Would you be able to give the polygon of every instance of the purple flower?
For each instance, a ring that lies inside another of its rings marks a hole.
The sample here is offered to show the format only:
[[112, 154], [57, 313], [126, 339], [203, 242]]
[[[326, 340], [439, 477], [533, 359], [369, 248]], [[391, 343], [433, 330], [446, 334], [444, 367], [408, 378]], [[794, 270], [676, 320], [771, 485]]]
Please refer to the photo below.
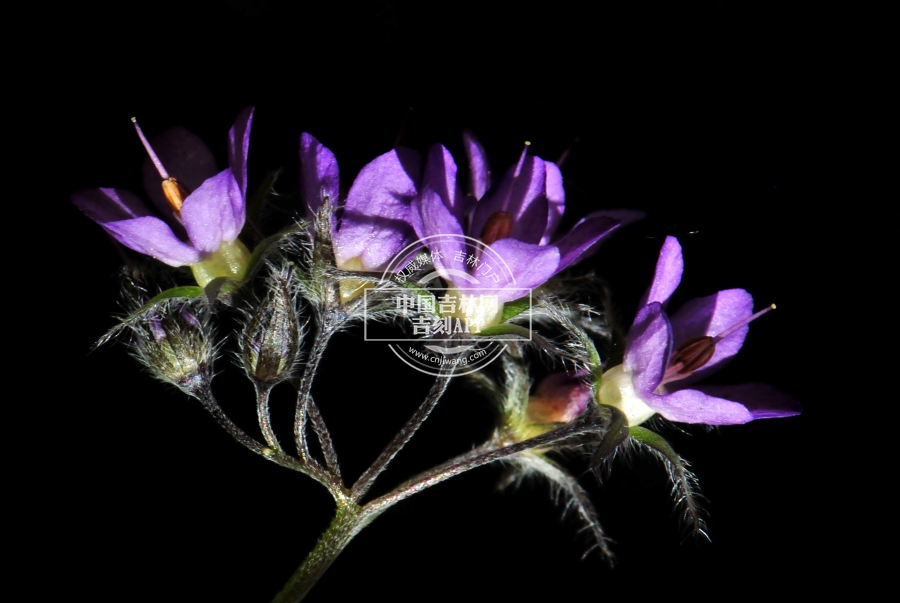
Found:
[[[457, 167], [451, 155], [443, 146], [435, 145], [430, 151], [425, 168], [421, 193], [413, 203], [412, 222], [418, 236], [429, 241], [438, 273], [454, 287], [461, 290], [480, 289], [480, 295], [496, 295], [501, 303], [523, 296], [522, 289], [534, 289], [594, 249], [601, 239], [626, 222], [641, 217], [638, 212], [599, 212], [583, 219], [562, 237], [555, 234], [564, 211], [565, 197], [559, 166], [523, 152], [517, 164], [507, 171], [496, 186], [490, 188], [490, 175], [482, 146], [468, 134], [464, 140], [469, 161], [471, 194], [463, 194], [457, 182]], [[475, 239], [490, 247], [491, 255], [503, 265], [514, 280], [514, 285], [496, 281], [496, 266], [485, 272], [477, 261], [467, 263], [464, 270], [459, 270], [458, 258], [472, 254], [463, 237]]]
[[643, 297], [641, 307], [628, 334], [623, 363], [606, 371], [603, 375], [599, 398], [601, 403], [617, 407], [625, 413], [631, 426], [638, 425], [657, 413], [672, 421], [713, 425], [746, 423], [754, 419], [784, 417], [799, 414], [801, 406], [794, 399], [766, 384], [752, 383], [733, 386], [696, 386], [692, 385], [719, 368], [740, 350], [752, 321], [772, 309], [774, 305], [754, 314], [752, 296], [742, 289], [732, 289], [689, 301], [669, 318], [664, 309], [670, 297], [680, 282], [683, 268], [681, 248], [675, 238], [669, 236], [663, 245], [652, 284]]
[[[416, 152], [403, 148], [396, 148], [376, 158], [361, 170], [352, 184], [343, 205], [340, 221], [334, 220], [332, 224], [335, 258], [338, 268], [354, 271], [382, 271], [395, 255], [414, 240], [414, 232], [410, 225], [410, 204], [417, 194], [420, 175], [420, 157]], [[311, 213], [317, 212], [327, 197], [336, 208], [339, 204], [339, 170], [333, 153], [310, 134], [304, 133], [301, 137], [301, 193], [304, 202]]]
[[249, 252], [237, 238], [244, 224], [247, 177], [246, 163], [253, 107], [242, 112], [229, 132], [229, 167], [219, 173], [210, 149], [195, 135], [183, 128], [177, 127], [165, 131], [150, 144], [135, 121], [135, 127], [150, 157], [144, 168], [145, 189], [158, 212], [153, 212], [139, 197], [126, 190], [110, 188], [89, 189], [73, 193], [72, 202], [85, 214], [100, 225], [114, 238], [127, 247], [173, 266], [190, 266], [199, 284], [203, 286], [218, 276], [241, 278], [247, 266]]

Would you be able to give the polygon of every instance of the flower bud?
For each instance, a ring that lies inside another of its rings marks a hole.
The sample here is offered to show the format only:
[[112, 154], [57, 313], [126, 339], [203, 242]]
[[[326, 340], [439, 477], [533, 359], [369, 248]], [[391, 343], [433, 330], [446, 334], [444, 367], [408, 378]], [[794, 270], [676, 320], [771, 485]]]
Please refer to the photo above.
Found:
[[288, 269], [280, 274], [274, 275], [269, 279], [266, 296], [251, 314], [242, 334], [241, 348], [244, 367], [250, 377], [261, 384], [273, 385], [290, 377], [295, 366], [298, 355], [302, 334], [289, 285], [292, 271]]
[[529, 397], [529, 401], [526, 410], [526, 415], [529, 421], [536, 424], [559, 423], [567, 423], [579, 416], [586, 408], [591, 398], [591, 387], [584, 382], [583, 374], [570, 375], [566, 373], [554, 373], [545, 378], [537, 387], [533, 395]]
[[208, 388], [212, 378], [215, 347], [212, 343], [211, 330], [205, 317], [199, 317], [186, 305], [161, 303], [158, 308], [143, 319], [131, 326], [133, 334], [133, 353], [158, 379], [176, 386], [187, 394], [198, 397], [203, 389]]

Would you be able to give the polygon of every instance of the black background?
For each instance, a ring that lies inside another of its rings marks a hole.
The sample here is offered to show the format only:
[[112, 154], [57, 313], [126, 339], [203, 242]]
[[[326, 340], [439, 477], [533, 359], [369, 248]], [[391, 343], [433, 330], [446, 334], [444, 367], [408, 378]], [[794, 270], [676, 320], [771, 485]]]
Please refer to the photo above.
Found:
[[[63, 338], [56, 320], [37, 339], [59, 338], [62, 378], [46, 384], [54, 393], [35, 402], [31, 418], [47, 426], [54, 456], [32, 474], [38, 565], [56, 570], [66, 591], [89, 593], [95, 601], [161, 600], [266, 601], [279, 589], [328, 523], [332, 506], [321, 487], [248, 453], [228, 438], [197, 403], [145, 375], [119, 344], [89, 352], [92, 342], [115, 323], [118, 257], [102, 231], [67, 201], [72, 190], [110, 185], [139, 190], [143, 153], [128, 120], [136, 114], [149, 135], [179, 123], [203, 137], [224, 165], [226, 132], [242, 107], [256, 105], [249, 158], [251, 187], [270, 169], [285, 168], [278, 188], [288, 203], [297, 190], [297, 137], [308, 130], [335, 152], [346, 184], [366, 161], [390, 148], [405, 120], [401, 144], [423, 151], [441, 141], [461, 160], [460, 131], [470, 127], [481, 139], [497, 172], [515, 160], [527, 139], [538, 156], [552, 160], [578, 139], [563, 169], [568, 197], [565, 227], [593, 208], [626, 207], [648, 211], [648, 219], [619, 233], [576, 270], [593, 271], [613, 287], [616, 317], [627, 325], [666, 234], [680, 236], [687, 270], [672, 305], [731, 286], [747, 288], [761, 306], [775, 302], [780, 308], [755, 324], [738, 359], [715, 377], [723, 383], [764, 380], [804, 402], [802, 416], [669, 436], [679, 452], [692, 463], [706, 497], [712, 543], [687, 540], [672, 507], [664, 470], [647, 460], [619, 464], [602, 487], [584, 474], [618, 558], [612, 570], [594, 553], [580, 559], [590, 543], [572, 517], [563, 521], [544, 484], [525, 484], [517, 491], [495, 492], [499, 468], [484, 468], [452, 480], [394, 507], [353, 541], [309, 597], [310, 602], [385, 593], [409, 601], [429, 597], [538, 600], [548, 596], [589, 597], [750, 594], [802, 586], [812, 575], [803, 567], [828, 549], [814, 510], [822, 503], [816, 446], [837, 407], [822, 376], [832, 343], [822, 323], [832, 249], [822, 243], [823, 202], [834, 195], [835, 175], [827, 163], [834, 141], [829, 72], [839, 61], [823, 10], [813, 3], [630, 3], [627, 7], [555, 2], [530, 8], [521, 3], [452, 3], [439, 9], [408, 2], [343, 2], [320, 5], [238, 0], [222, 3], [138, 3], [114, 11], [82, 5], [62, 15], [67, 31], [54, 62], [40, 67], [54, 108], [47, 116], [61, 170], [54, 170], [49, 229], [63, 253], [47, 302], [65, 316]], [[416, 406], [429, 381], [353, 331], [335, 342], [315, 391], [350, 477], [359, 474]], [[485, 402], [456, 383], [433, 416], [384, 477], [384, 487], [479, 443], [491, 430], [492, 412]], [[224, 374], [214, 387], [231, 415], [252, 429], [251, 388], [242, 379]], [[275, 399], [276, 416], [290, 414], [288, 396]]]

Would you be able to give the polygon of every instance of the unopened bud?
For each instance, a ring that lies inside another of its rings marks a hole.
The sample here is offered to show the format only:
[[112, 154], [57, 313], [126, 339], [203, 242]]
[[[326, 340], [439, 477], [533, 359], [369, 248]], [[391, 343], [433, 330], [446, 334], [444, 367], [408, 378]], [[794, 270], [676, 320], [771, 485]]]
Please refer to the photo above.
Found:
[[[171, 304], [161, 303], [159, 309], [131, 327], [134, 337], [133, 353], [158, 379], [170, 383], [190, 395], [198, 396], [204, 388], [208, 388], [212, 378], [215, 346], [211, 342], [211, 331], [206, 322], [191, 311]], [[185, 320], [185, 311], [189, 314], [192, 320]]]
[[259, 383], [271, 385], [290, 378], [296, 362], [302, 334], [298, 321], [290, 288], [291, 269], [270, 277], [266, 296], [251, 315], [243, 331], [241, 343], [243, 362], [248, 375]]
[[566, 423], [578, 417], [585, 409], [592, 396], [590, 386], [584, 382], [584, 376], [581, 372], [571, 375], [564, 373], [554, 373], [545, 378], [537, 387], [534, 394], [530, 397], [526, 410], [526, 414], [529, 421], [536, 424], [559, 423]]

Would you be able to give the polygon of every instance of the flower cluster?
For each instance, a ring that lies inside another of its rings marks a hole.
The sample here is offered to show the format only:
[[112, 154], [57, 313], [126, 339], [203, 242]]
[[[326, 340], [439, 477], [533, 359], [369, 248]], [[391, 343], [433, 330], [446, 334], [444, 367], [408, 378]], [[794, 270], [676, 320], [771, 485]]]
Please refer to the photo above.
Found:
[[[247, 219], [247, 163], [253, 108], [239, 114], [228, 135], [229, 167], [219, 172], [208, 147], [184, 128], [172, 128], [149, 142], [135, 121], [136, 131], [148, 154], [143, 175], [151, 205], [124, 189], [102, 188], [74, 192], [72, 202], [123, 246], [172, 267], [189, 267], [197, 284], [164, 290], [148, 301], [142, 286], [118, 332], [131, 332], [134, 353], [158, 377], [198, 399], [239, 443], [270, 461], [307, 475], [332, 492], [338, 510], [320, 554], [335, 556], [357, 532], [388, 507], [432, 485], [483, 464], [504, 460], [517, 475], [540, 474], [570, 499], [605, 554], [611, 554], [587, 493], [553, 454], [565, 449], [588, 453], [595, 470], [618, 450], [649, 449], [666, 463], [687, 516], [702, 533], [702, 522], [691, 495], [694, 479], [668, 443], [644, 425], [666, 425], [655, 417], [678, 423], [722, 425], [797, 415], [801, 406], [791, 397], [761, 382], [729, 386], [698, 383], [739, 353], [752, 322], [775, 307], [755, 311], [750, 293], [734, 288], [689, 301], [670, 315], [666, 306], [681, 280], [684, 259], [677, 239], [665, 238], [652, 281], [627, 332], [621, 364], [601, 357], [597, 350], [612, 349], [613, 329], [604, 321], [608, 313], [578, 299], [582, 292], [557, 275], [593, 253], [608, 235], [643, 216], [640, 212], [616, 210], [595, 211], [560, 233], [566, 202], [560, 166], [530, 154], [530, 147], [493, 183], [485, 151], [470, 132], [463, 135], [468, 177], [464, 187], [449, 149], [435, 144], [423, 159], [415, 150], [397, 147], [373, 159], [358, 172], [344, 195], [336, 155], [307, 132], [300, 136], [300, 220], [264, 238], [251, 253], [241, 238]], [[512, 336], [499, 351], [498, 362], [479, 371], [458, 372], [474, 345], [424, 346], [443, 354], [434, 384], [418, 410], [377, 459], [352, 485], [344, 483], [333, 441], [310, 391], [331, 335], [355, 322], [384, 319], [420, 335], [437, 325], [450, 344]], [[431, 413], [453, 376], [464, 374], [498, 407], [499, 420], [491, 438], [479, 447], [419, 475], [374, 500], [362, 502], [373, 483]], [[255, 386], [261, 442], [229, 420], [212, 393], [213, 366], [224, 345], [216, 340], [214, 322], [231, 310], [242, 323], [235, 342], [242, 370]], [[282, 382], [297, 390], [292, 450], [282, 442], [269, 417], [269, 391]], [[302, 599], [299, 584], [313, 585], [319, 573], [289, 582], [282, 601]], [[571, 367], [536, 379], [534, 356]], [[407, 280], [396, 259], [408, 257], [404, 269], [427, 272], [426, 278]], [[319, 455], [312, 454], [306, 440], [309, 427], [317, 434]], [[334, 557], [306, 565], [309, 572], [324, 571]], [[528, 290], [528, 305], [522, 303], [521, 291]]]

